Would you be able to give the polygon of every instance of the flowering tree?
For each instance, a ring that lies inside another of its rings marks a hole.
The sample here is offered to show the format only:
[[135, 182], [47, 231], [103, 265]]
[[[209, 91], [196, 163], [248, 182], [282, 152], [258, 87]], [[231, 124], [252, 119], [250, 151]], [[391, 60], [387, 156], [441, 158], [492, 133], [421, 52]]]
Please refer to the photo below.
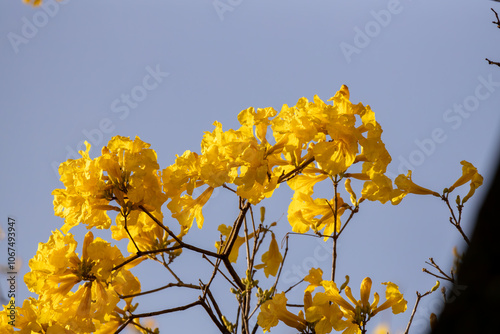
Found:
[[[37, 253], [29, 262], [31, 270], [25, 277], [26, 286], [39, 298], [30, 298], [12, 312], [6, 305], [0, 315], [2, 325], [0, 333], [13, 333], [17, 327], [23, 333], [118, 333], [127, 327], [146, 333], [158, 333], [143, 318], [182, 311], [194, 307], [203, 308], [220, 333], [255, 333], [261, 328], [265, 333], [281, 322], [300, 333], [366, 333], [370, 320], [381, 312], [403, 313], [408, 304], [394, 282], [386, 282], [372, 294], [372, 279], [363, 278], [359, 292], [351, 289], [348, 275], [343, 283], [336, 278], [337, 242], [366, 200], [398, 205], [407, 194], [431, 195], [441, 199], [451, 211], [450, 221], [468, 243], [468, 239], [460, 226], [463, 206], [484, 180], [472, 164], [462, 160], [462, 175], [441, 193], [419, 186], [411, 180], [411, 171], [392, 180], [385, 174], [391, 158], [381, 138], [382, 129], [370, 107], [350, 102], [348, 88], [344, 86], [326, 103], [316, 96], [312, 102], [303, 97], [293, 106], [284, 105], [279, 113], [273, 108], [249, 108], [238, 113], [239, 129], [226, 130], [216, 121], [214, 131], [204, 133], [200, 153], [188, 151], [177, 157], [174, 164], [163, 169], [158, 165], [155, 151], [139, 138], [113, 137], [96, 158], [90, 158], [90, 145], [86, 143], [86, 151], [80, 151], [81, 158], [64, 162], [58, 168], [64, 188], [53, 190], [55, 214], [65, 220], [62, 227], [54, 232], [47, 243], [40, 243]], [[301, 303], [292, 305], [288, 303], [287, 294], [294, 286], [279, 292], [277, 287], [288, 253], [288, 237], [290, 233], [316, 236], [331, 244], [333, 250], [330, 270], [326, 274], [319, 268], [312, 268], [303, 279], [306, 285]], [[220, 237], [210, 249], [184, 241], [195, 221], [198, 229], [215, 229], [214, 225], [204, 223], [203, 208], [217, 188], [235, 195], [239, 212], [232, 223], [218, 225]], [[286, 216], [292, 230], [284, 236], [275, 234], [276, 223], [266, 224], [264, 207], [260, 205], [260, 220], [254, 208], [276, 193], [284, 182], [294, 191]], [[190, 303], [147, 313], [136, 312], [142, 297], [172, 287], [198, 291], [198, 296]], [[159, 262], [169, 274], [170, 280], [162, 275], [161, 287], [145, 291], [131, 269], [139, 267], [147, 260]], [[197, 254], [211, 264], [212, 270], [186, 282], [172, 267], [173, 262], [182, 262], [186, 252]], [[129, 240], [125, 254], [115, 245], [92, 234], [96, 229], [109, 229], [113, 240]], [[82, 224], [89, 228], [79, 250], [71, 229]], [[315, 197], [315, 186], [320, 183], [330, 183], [332, 191], [329, 198]], [[470, 187], [466, 196], [456, 196], [456, 210], [448, 200], [451, 192], [468, 183]], [[212, 284], [217, 279], [226, 283], [228, 296], [213, 294]], [[427, 272], [442, 279], [454, 281], [453, 271], [449, 276], [431, 259], [430, 265], [439, 273]], [[414, 312], [421, 298], [437, 289], [439, 282], [431, 290], [418, 296]], [[284, 247], [280, 248], [277, 240], [284, 240]], [[291, 309], [298, 304], [299, 312]]]

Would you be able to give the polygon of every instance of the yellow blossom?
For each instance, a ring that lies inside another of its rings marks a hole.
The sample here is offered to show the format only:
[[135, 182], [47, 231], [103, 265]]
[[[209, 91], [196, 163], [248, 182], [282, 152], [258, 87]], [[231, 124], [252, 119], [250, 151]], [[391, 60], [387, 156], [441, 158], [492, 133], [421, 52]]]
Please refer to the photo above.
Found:
[[193, 220], [196, 219], [197, 224], [198, 228], [202, 228], [204, 220], [202, 212], [202, 208], [207, 202], [210, 198], [212, 194], [214, 189], [212, 187], [208, 187], [195, 199], [188, 195], [180, 197], [173, 198], [171, 202], [166, 206], [172, 211], [172, 217], [177, 219], [182, 226], [188, 229], [192, 226]]
[[[99, 238], [94, 239], [92, 232], [88, 232], [84, 239], [81, 259], [75, 252], [77, 245], [71, 234], [64, 236], [61, 232], [56, 230], [46, 244], [40, 243], [37, 253], [29, 263], [31, 271], [25, 275], [25, 281], [31, 291], [39, 294], [39, 298], [48, 309], [53, 309], [53, 312], [64, 314], [59, 321], [64, 325], [75, 330], [79, 328], [85, 332], [95, 331], [95, 324], [92, 319], [102, 322], [113, 312], [119, 300], [118, 292], [136, 293], [140, 291], [140, 285], [136, 278], [123, 267], [116, 271], [112, 269], [125, 260], [117, 247], [113, 247], [103, 240]], [[125, 275], [127, 279], [120, 279], [121, 275]]]
[[42, 0], [23, 0], [24, 3], [31, 5], [34, 7], [37, 7], [41, 5], [42, 4]]
[[466, 202], [469, 198], [473, 196], [477, 188], [482, 185], [483, 181], [483, 177], [477, 172], [477, 168], [470, 163], [464, 160], [465, 161], [461, 161], [462, 166], [462, 176], [449, 188], [449, 192], [453, 191], [455, 188], [465, 184], [470, 181], [470, 189], [467, 195], [462, 199], [462, 204]]
[[371, 180], [364, 183], [362, 191], [362, 197], [371, 201], [379, 201], [383, 204], [390, 200], [392, 204], [399, 204], [406, 194], [402, 191], [398, 189], [394, 189], [392, 184], [392, 180], [383, 174], [374, 174], [371, 178]]
[[440, 194], [436, 192], [420, 186], [416, 184], [412, 181], [411, 177], [412, 173], [409, 170], [406, 176], [402, 174], [401, 174], [395, 179], [395, 183], [399, 190], [400, 190], [405, 193], [409, 193], [421, 195], [432, 195], [440, 198]]
[[280, 321], [284, 322], [287, 326], [292, 327], [300, 331], [306, 330], [307, 323], [301, 311], [297, 316], [286, 309], [286, 305], [287, 299], [284, 292], [281, 293], [277, 294], [271, 299], [262, 304], [260, 308], [260, 312], [257, 318], [257, 323], [263, 328], [264, 332], [270, 331], [270, 328], [276, 326]]
[[336, 222], [334, 218], [335, 199], [329, 200], [319, 198], [314, 200], [309, 196], [303, 193], [296, 191], [288, 208], [288, 220], [294, 232], [305, 233], [312, 227], [316, 232], [324, 228], [323, 234], [327, 235], [332, 235], [334, 230], [340, 231], [341, 217], [345, 210], [344, 203], [339, 194], [337, 197], [337, 203], [338, 209]]
[[304, 281], [308, 282], [310, 283], [306, 289], [305, 292], [310, 292], [314, 291], [315, 288], [321, 286], [321, 284], [323, 280], [322, 278], [323, 272], [320, 268], [312, 268], [309, 270], [309, 274], [304, 277]]
[[339, 291], [334, 283], [330, 281], [322, 281], [321, 285], [325, 288], [325, 293], [318, 293], [314, 296], [313, 301], [318, 304], [324, 303], [328, 301], [332, 302], [340, 307], [346, 320], [344, 333], [356, 332], [360, 333], [360, 330], [369, 319], [381, 311], [391, 307], [394, 314], [400, 313], [405, 311], [408, 303], [403, 299], [403, 295], [399, 292], [398, 287], [394, 283], [388, 282], [382, 284], [386, 285], [386, 301], [379, 306], [379, 297], [378, 293], [374, 293], [373, 302], [369, 302], [372, 284], [371, 278], [367, 277], [362, 282], [360, 288], [360, 300], [356, 299], [353, 295], [350, 287], [346, 285], [345, 290], [347, 300], [340, 295]]
[[[167, 197], [162, 191], [159, 169], [156, 159], [156, 153], [144, 142], [137, 137], [133, 140], [126, 137], [114, 136], [102, 150], [102, 155], [94, 159], [89, 157], [90, 145], [86, 142], [86, 151], [78, 152], [83, 156], [79, 159], [66, 161], [60, 165], [59, 170], [65, 189], [55, 189], [52, 193], [54, 197], [54, 206], [55, 214], [65, 219], [65, 223], [61, 230], [66, 233], [73, 227], [80, 223], [86, 224], [90, 227], [109, 228], [111, 221], [106, 211], [111, 210], [120, 211], [124, 214], [146, 203], [153, 210], [160, 210]], [[109, 205], [113, 200], [117, 202], [117, 206]]]
[[282, 261], [282, 256], [279, 251], [279, 247], [275, 238], [275, 234], [271, 232], [272, 234], [272, 239], [269, 246], [269, 250], [263, 254], [261, 259], [263, 264], [254, 265], [256, 269], [264, 268], [264, 273], [267, 279], [269, 275], [276, 276], [277, 273]]

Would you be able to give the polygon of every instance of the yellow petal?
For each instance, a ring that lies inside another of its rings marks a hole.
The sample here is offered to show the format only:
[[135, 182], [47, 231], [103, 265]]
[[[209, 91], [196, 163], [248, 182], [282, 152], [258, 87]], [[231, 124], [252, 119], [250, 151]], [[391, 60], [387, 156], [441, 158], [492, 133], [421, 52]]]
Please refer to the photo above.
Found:
[[254, 267], [257, 269], [264, 268], [264, 273], [267, 279], [268, 275], [276, 276], [277, 273], [282, 261], [282, 256], [279, 251], [279, 247], [275, 238], [274, 232], [272, 235], [272, 239], [269, 246], [269, 250], [263, 254], [261, 259], [263, 262], [263, 264], [257, 265]]
[[371, 279], [368, 277], [367, 277], [362, 281], [360, 289], [361, 301], [362, 306], [365, 307], [369, 305], [369, 299], [372, 283]]
[[345, 187], [346, 191], [350, 194], [350, 199], [352, 204], [355, 205], [357, 204], [356, 199], [356, 195], [353, 190], [351, 186], [351, 180], [348, 178], [346, 178], [345, 181]]

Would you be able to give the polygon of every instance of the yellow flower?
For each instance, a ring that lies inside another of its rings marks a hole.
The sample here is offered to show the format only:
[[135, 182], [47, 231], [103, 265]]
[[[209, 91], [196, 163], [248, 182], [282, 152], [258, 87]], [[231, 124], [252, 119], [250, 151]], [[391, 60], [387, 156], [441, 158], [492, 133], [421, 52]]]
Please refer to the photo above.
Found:
[[373, 315], [379, 312], [388, 308], [392, 308], [392, 312], [395, 314], [401, 313], [406, 311], [407, 307], [407, 301], [403, 297], [403, 296], [399, 291], [399, 289], [397, 285], [391, 282], [386, 282], [381, 284], [386, 285], [386, 301], [378, 307], [375, 305], [371, 305], [375, 307], [373, 311]]
[[269, 250], [263, 254], [261, 259], [263, 264], [254, 265], [256, 269], [264, 268], [264, 273], [267, 279], [269, 275], [276, 276], [277, 273], [282, 261], [282, 256], [279, 251], [279, 247], [275, 238], [275, 234], [271, 232], [272, 234], [272, 239], [269, 246]]
[[60, 216], [66, 220], [61, 230], [66, 233], [73, 227], [81, 222], [90, 226], [95, 226], [101, 228], [109, 228], [111, 221], [105, 210], [95, 208], [101, 205], [108, 205], [112, 196], [107, 185], [102, 171], [98, 166], [95, 160], [90, 159], [89, 154], [90, 148], [90, 144], [85, 141], [86, 151], [79, 151], [83, 158], [73, 160], [71, 159], [62, 163], [59, 167], [60, 180], [64, 183], [65, 189], [55, 189], [52, 193], [54, 196], [54, 205], [55, 215]]
[[405, 177], [405, 175], [401, 174], [395, 179], [395, 183], [398, 188], [398, 189], [407, 194], [408, 193], [416, 194], [421, 195], [432, 195], [437, 197], [441, 197], [439, 193], [420, 186], [414, 183], [411, 178], [411, 171], [408, 171], [408, 173]]
[[314, 298], [312, 298], [311, 293], [318, 287], [323, 287], [328, 286], [330, 282], [336, 288], [335, 283], [322, 280], [323, 271], [319, 268], [311, 268], [308, 275], [306, 275], [303, 280], [310, 283], [305, 290], [304, 297], [304, 308], [307, 322], [310, 324], [314, 324], [314, 329], [317, 334], [321, 334], [330, 333], [334, 329], [340, 331], [346, 327], [346, 323], [342, 320], [343, 314], [341, 310], [337, 304], [333, 304], [329, 298], [324, 293], [320, 292], [315, 294]]
[[264, 332], [270, 331], [270, 328], [278, 325], [279, 321], [284, 322], [287, 326], [292, 327], [301, 331], [305, 330], [307, 327], [307, 323], [301, 311], [297, 316], [286, 309], [286, 305], [287, 299], [284, 292], [277, 294], [271, 299], [262, 304], [260, 308], [260, 312], [257, 318], [257, 323], [263, 328]]
[[386, 286], [386, 301], [379, 306], [379, 297], [378, 293], [374, 293], [374, 300], [370, 302], [370, 297], [372, 282], [370, 278], [366, 277], [362, 282], [360, 288], [360, 300], [354, 298], [350, 287], [346, 286], [344, 290], [348, 301], [340, 295], [339, 291], [334, 283], [330, 281], [322, 281], [322, 285], [325, 290], [325, 294], [317, 293], [315, 297], [318, 302], [330, 301], [339, 306], [347, 320], [345, 324], [347, 326], [344, 332], [360, 332], [360, 330], [368, 320], [379, 312], [391, 307], [394, 314], [400, 313], [406, 311], [407, 303], [402, 294], [398, 291], [398, 286], [390, 282], [382, 283]]
[[[328, 175], [320, 170], [315, 168], [306, 168], [301, 175], [299, 175], [287, 182], [291, 189], [309, 196], [313, 195], [313, 189], [316, 184], [328, 178]], [[320, 174], [314, 174], [318, 172]]]
[[462, 199], [462, 204], [466, 202], [469, 198], [473, 196], [477, 188], [482, 185], [483, 181], [483, 177], [477, 172], [477, 168], [470, 163], [464, 160], [465, 161], [461, 161], [462, 166], [463, 164], [462, 171], [462, 176], [449, 188], [449, 192], [453, 191], [457, 187], [461, 186], [470, 181], [470, 189], [467, 195]]
[[343, 136], [343, 138], [339, 138], [331, 142], [321, 142], [315, 145], [313, 149], [313, 153], [316, 161], [317, 161], [319, 168], [331, 175], [337, 175], [343, 172], [353, 164], [358, 150], [358, 145], [354, 137]]
[[398, 189], [394, 189], [392, 184], [392, 180], [383, 174], [374, 174], [370, 181], [366, 181], [363, 186], [362, 192], [362, 198], [367, 199], [371, 201], [379, 201], [383, 204], [390, 200], [393, 205], [399, 204], [406, 194], [402, 191]]
[[450, 192], [454, 190], [455, 188], [465, 184], [466, 183], [470, 181], [471, 181], [474, 176], [474, 175], [478, 174], [477, 169], [476, 167], [475, 167], [470, 163], [464, 160], [462, 162], [461, 160], [462, 170], [462, 175], [449, 189]]
[[194, 219], [196, 219], [197, 224], [198, 228], [202, 228], [204, 220], [203, 216], [202, 211], [203, 206], [207, 203], [211, 196], [213, 192], [214, 188], [208, 187], [195, 199], [188, 195], [180, 197], [173, 198], [172, 201], [167, 204], [167, 207], [171, 210], [173, 218], [176, 218], [183, 227], [189, 229], [192, 225]]
[[[24, 300], [23, 305], [15, 308], [15, 322], [9, 316], [11, 314], [5, 305], [4, 310], [0, 311], [0, 334], [5, 334], [18, 333], [22, 334], [43, 333], [70, 334], [74, 334], [78, 333], [71, 329], [67, 328], [64, 315], [54, 310], [51, 305], [31, 297], [27, 298], [29, 299]], [[20, 329], [20, 331], [14, 331], [14, 328]], [[11, 323], [7, 325], [10, 321]]]
[[259, 139], [262, 143], [266, 141], [266, 136], [268, 127], [270, 123], [269, 117], [275, 117], [278, 112], [271, 107], [265, 108], [258, 108], [256, 113], [254, 107], [247, 108], [249, 109], [241, 111], [238, 117], [240, 124], [251, 128], [255, 125], [255, 137]]
[[[200, 176], [200, 158], [198, 154], [188, 150], [183, 153], [182, 156], [177, 156], [174, 164], [164, 169], [162, 173], [163, 190], [169, 198], [175, 197], [181, 195], [185, 190], [188, 195], [192, 195], [194, 189], [197, 185], [197, 182]], [[207, 173], [214, 175], [217, 175], [217, 171], [210, 169]]]
[[[124, 268], [113, 272], [113, 268], [124, 261], [119, 249], [99, 238], [94, 239], [92, 232], [88, 232], [84, 239], [81, 259], [75, 252], [77, 244], [71, 234], [64, 236], [61, 232], [56, 230], [46, 244], [40, 243], [36, 256], [28, 262], [32, 271], [25, 275], [25, 281], [30, 291], [39, 294], [39, 298], [45, 307], [61, 314], [60, 323], [76, 331], [80, 329], [87, 332], [95, 331], [94, 319], [104, 323], [106, 317], [113, 313], [116, 305], [119, 301], [118, 292], [136, 293], [140, 291], [140, 285], [137, 279]], [[76, 291], [72, 291], [75, 286]]]
[[337, 199], [338, 210], [336, 223], [332, 209], [335, 207], [335, 200], [333, 199], [329, 201], [319, 198], [314, 200], [309, 196], [296, 190], [288, 209], [288, 220], [294, 232], [305, 233], [312, 227], [315, 231], [319, 231], [324, 228], [323, 234], [328, 235], [332, 235], [334, 230], [340, 231], [341, 221], [340, 219], [345, 210], [344, 203], [339, 193]]
[[306, 289], [305, 292], [311, 292], [315, 290], [315, 288], [321, 286], [321, 284], [323, 280], [322, 278], [323, 272], [320, 268], [312, 268], [309, 270], [309, 274], [304, 277], [304, 281], [308, 282], [310, 283]]
[[37, 7], [41, 5], [42, 4], [42, 0], [23, 0], [24, 3], [29, 4], [35, 7]]
[[[107, 146], [102, 149], [102, 155], [96, 159], [98, 165], [107, 175], [108, 184], [113, 185], [116, 197], [120, 196], [119, 191], [125, 194], [130, 202], [137, 206], [145, 203], [159, 211], [161, 207], [167, 198], [162, 192], [156, 153], [155, 151], [149, 148], [150, 144], [143, 142], [138, 136], [133, 140], [127, 137], [115, 136], [108, 142]], [[120, 203], [122, 207], [125, 205]]]
[[[105, 211], [111, 210], [120, 211], [125, 214], [141, 205], [147, 204], [151, 211], [161, 211], [161, 207], [167, 198], [162, 190], [158, 165], [156, 161], [156, 153], [144, 142], [137, 137], [133, 141], [126, 137], [115, 136], [109, 142], [107, 146], [102, 149], [102, 155], [94, 159], [89, 158], [90, 144], [86, 143], [86, 151], [80, 151], [82, 158], [74, 160], [68, 160], [60, 165], [59, 170], [65, 189], [55, 189], [52, 193], [54, 197], [54, 206], [55, 214], [65, 219], [65, 223], [61, 229], [65, 234], [74, 226], [80, 223], [86, 224], [90, 227], [109, 228], [112, 222]], [[118, 206], [109, 205], [113, 199], [117, 202]]]
[[321, 301], [318, 298], [312, 299], [311, 306], [306, 308], [306, 304], [304, 307], [306, 310], [306, 318], [307, 322], [311, 323], [315, 323], [314, 328], [316, 334], [324, 334], [329, 333], [333, 330], [338, 331], [343, 330], [346, 326], [345, 321], [342, 321], [343, 314], [339, 307], [335, 304], [327, 302]]

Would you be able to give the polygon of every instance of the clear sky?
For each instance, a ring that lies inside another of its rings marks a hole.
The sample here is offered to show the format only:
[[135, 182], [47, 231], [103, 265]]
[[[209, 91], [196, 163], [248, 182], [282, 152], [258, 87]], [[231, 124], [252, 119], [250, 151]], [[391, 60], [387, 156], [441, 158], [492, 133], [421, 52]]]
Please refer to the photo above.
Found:
[[[499, 61], [500, 32], [493, 24], [492, 5], [500, 12], [498, 4], [491, 1], [292, 1], [288, 0], [120, 1], [46, 1], [46, 7], [33, 9], [17, 0], [0, 2], [0, 154], [0, 225], [5, 229], [9, 215], [17, 218], [17, 248], [23, 262], [19, 278], [18, 303], [30, 295], [20, 278], [28, 271], [27, 261], [35, 254], [38, 242], [47, 242], [51, 231], [63, 225], [62, 219], [54, 216], [51, 191], [62, 186], [56, 171], [58, 163], [75, 156], [85, 139], [94, 144], [90, 155], [94, 157], [113, 135], [138, 136], [156, 150], [161, 168], [165, 168], [186, 150], [198, 151], [203, 132], [213, 130], [212, 121], [219, 120], [226, 129], [238, 126], [236, 115], [248, 106], [281, 108], [282, 104], [294, 105], [300, 97], [329, 99], [344, 83], [350, 88], [352, 102], [370, 104], [384, 130], [382, 138], [393, 159], [388, 171], [396, 175], [411, 168], [415, 182], [440, 192], [461, 176], [461, 160], [471, 161], [485, 178], [485, 185], [465, 208], [464, 225], [469, 236], [474, 215], [491, 179], [499, 143], [500, 68], [486, 64], [485, 57]], [[451, 263], [453, 245], [463, 248], [464, 242], [449, 223], [445, 205], [437, 198], [409, 196], [397, 207], [366, 202], [340, 241], [338, 276], [350, 275], [355, 294], [363, 277], [370, 275], [379, 294], [385, 292], [379, 282], [392, 281], [399, 285], [409, 303], [409, 310], [403, 315], [383, 315], [379, 318], [392, 324], [392, 334], [403, 329], [410, 315], [417, 290], [424, 292], [434, 285], [435, 279], [421, 272], [425, 260], [431, 256], [446, 269]], [[309, 237], [294, 237], [290, 246], [299, 248], [288, 257], [282, 281], [283, 290], [300, 279], [297, 268], [320, 265], [326, 272], [331, 261], [317, 255], [321, 243]], [[212, 248], [214, 239], [203, 238], [221, 223], [231, 224], [237, 209], [227, 210], [235, 201], [221, 192], [207, 205], [204, 231], [194, 231], [190, 240]], [[174, 331], [216, 333], [216, 329], [201, 309], [158, 317], [161, 332]], [[282, 186], [275, 194], [276, 198], [267, 205], [269, 222], [279, 219], [278, 239], [290, 229], [285, 217], [291, 192]], [[194, 297], [172, 291], [141, 302], [143, 312], [191, 302]], [[438, 292], [424, 299], [415, 319], [414, 333], [424, 332], [429, 313], [442, 306]], [[143, 275], [143, 290], [166, 284], [163, 270], [149, 265]], [[197, 282], [198, 268], [191, 263], [176, 265], [187, 281]], [[6, 243], [0, 242], [1, 265], [6, 263]], [[278, 327], [271, 332], [286, 333], [288, 328]], [[82, 237], [85, 229], [74, 229], [74, 233]], [[5, 297], [6, 285], [2, 278], [0, 286]], [[295, 302], [302, 300], [298, 292]]]

